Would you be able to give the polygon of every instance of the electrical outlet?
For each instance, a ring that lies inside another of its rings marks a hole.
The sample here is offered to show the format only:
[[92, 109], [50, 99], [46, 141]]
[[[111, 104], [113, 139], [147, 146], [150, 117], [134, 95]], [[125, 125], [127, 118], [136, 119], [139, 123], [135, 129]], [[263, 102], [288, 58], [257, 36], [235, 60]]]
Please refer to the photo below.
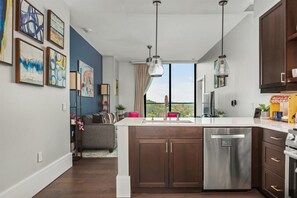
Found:
[[37, 162], [40, 163], [43, 161], [43, 153], [42, 152], [38, 152], [37, 155]]

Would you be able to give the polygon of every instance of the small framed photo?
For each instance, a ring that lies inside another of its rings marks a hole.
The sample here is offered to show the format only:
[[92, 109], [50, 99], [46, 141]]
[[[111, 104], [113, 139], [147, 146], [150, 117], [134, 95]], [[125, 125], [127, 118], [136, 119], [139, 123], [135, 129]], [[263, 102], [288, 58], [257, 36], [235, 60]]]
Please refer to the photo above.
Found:
[[26, 0], [17, 0], [16, 8], [17, 12], [16, 21], [16, 29], [27, 36], [34, 39], [39, 42], [42, 43], [44, 42], [44, 15]]
[[31, 44], [20, 39], [16, 39], [16, 83], [24, 83], [36, 85], [40, 86], [44, 86], [44, 50], [41, 49]]
[[66, 56], [53, 49], [49, 47], [46, 50], [46, 60], [47, 68], [46, 83], [47, 85], [62, 88], [66, 88], [66, 68], [67, 60]]
[[54, 11], [48, 10], [48, 21], [47, 36], [47, 40], [54, 44], [62, 49], [64, 49], [64, 36], [65, 26], [64, 22], [53, 12]]

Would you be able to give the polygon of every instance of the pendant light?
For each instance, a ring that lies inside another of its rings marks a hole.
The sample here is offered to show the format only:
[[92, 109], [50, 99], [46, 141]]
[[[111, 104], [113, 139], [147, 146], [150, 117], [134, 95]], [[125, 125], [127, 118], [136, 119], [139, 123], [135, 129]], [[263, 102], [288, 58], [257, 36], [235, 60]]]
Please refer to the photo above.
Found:
[[152, 46], [150, 45], [147, 46], [147, 47], [149, 50], [149, 56], [146, 60], [146, 64], [149, 66], [150, 66], [152, 62], [151, 51]]
[[219, 57], [217, 63], [216, 61], [215, 72], [215, 76], [222, 77], [227, 77], [229, 74], [229, 68], [227, 60], [223, 50], [224, 50], [224, 45], [223, 47], [224, 41], [223, 43], [224, 35], [224, 6], [227, 5], [228, 1], [226, 0], [221, 0], [219, 3], [220, 6], [222, 6], [222, 31], [221, 48], [221, 55]]
[[157, 50], [158, 46], [157, 43], [158, 45], [158, 7], [161, 3], [161, 1], [159, 0], [155, 0], [157, 1], [153, 1], [153, 3], [156, 7], [156, 37], [155, 50], [155, 54], [152, 59], [152, 62], [149, 68], [149, 75], [152, 77], [161, 77], [164, 73], [164, 68], [162, 64], [162, 62]]

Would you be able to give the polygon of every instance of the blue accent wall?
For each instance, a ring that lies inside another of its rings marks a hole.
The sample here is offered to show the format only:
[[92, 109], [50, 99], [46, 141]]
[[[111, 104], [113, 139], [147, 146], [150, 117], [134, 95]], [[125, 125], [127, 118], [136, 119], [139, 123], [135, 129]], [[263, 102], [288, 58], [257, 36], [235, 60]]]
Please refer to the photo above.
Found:
[[[76, 31], [71, 27], [70, 28], [70, 71], [78, 71], [78, 60], [80, 60], [94, 68], [94, 98], [88, 97], [82, 97], [82, 115], [88, 114], [92, 114], [100, 111], [99, 103], [98, 84], [102, 84], [102, 55], [93, 47]], [[71, 90], [70, 97], [70, 105], [74, 107], [75, 101], [75, 92]], [[75, 109], [71, 109], [71, 114], [75, 113]]]

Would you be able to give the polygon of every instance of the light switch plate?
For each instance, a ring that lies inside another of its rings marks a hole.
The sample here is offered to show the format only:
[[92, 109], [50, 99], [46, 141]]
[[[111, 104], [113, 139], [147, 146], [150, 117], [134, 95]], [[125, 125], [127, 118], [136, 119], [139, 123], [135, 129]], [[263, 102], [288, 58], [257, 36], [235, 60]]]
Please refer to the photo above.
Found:
[[67, 105], [64, 103], [62, 103], [62, 111], [67, 111]]
[[38, 152], [37, 155], [37, 162], [40, 163], [43, 161], [43, 153], [42, 152]]

